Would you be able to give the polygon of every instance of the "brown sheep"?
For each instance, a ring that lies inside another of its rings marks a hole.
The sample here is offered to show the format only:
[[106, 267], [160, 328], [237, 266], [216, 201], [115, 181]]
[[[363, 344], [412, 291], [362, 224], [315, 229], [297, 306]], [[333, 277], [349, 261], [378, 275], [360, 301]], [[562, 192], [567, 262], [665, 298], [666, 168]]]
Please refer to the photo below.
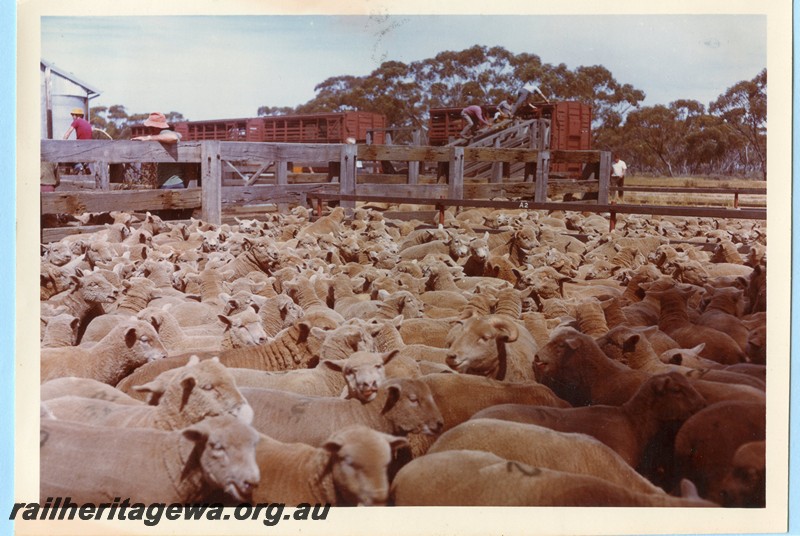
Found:
[[563, 432], [583, 433], [594, 437], [613, 449], [633, 468], [640, 469], [646, 447], [668, 423], [682, 422], [704, 407], [706, 403], [702, 396], [694, 389], [686, 378], [676, 372], [655, 376], [644, 382], [630, 400], [619, 406], [596, 405], [573, 408], [557, 408], [518, 404], [504, 404], [491, 407], [476, 413], [473, 418], [492, 418], [539, 425]]
[[742, 444], [736, 451], [729, 467], [720, 484], [719, 496], [714, 500], [725, 507], [744, 508], [764, 508], [766, 504], [766, 462], [765, 441], [756, 441]]
[[765, 403], [737, 401], [724, 401], [709, 406], [688, 419], [680, 428], [675, 440], [676, 472], [682, 477], [687, 478], [695, 482], [701, 496], [713, 500], [720, 497], [724, 487], [724, 480], [738, 448], [746, 443], [766, 440], [766, 407]]
[[733, 364], [747, 361], [747, 357], [737, 343], [728, 334], [705, 325], [699, 325], [690, 321], [687, 309], [687, 300], [694, 293], [694, 289], [683, 290], [678, 287], [656, 293], [650, 292], [660, 299], [661, 309], [658, 327], [681, 345], [688, 348], [701, 343], [706, 343], [700, 356], [725, 364]]
[[561, 328], [554, 331], [550, 341], [535, 355], [534, 368], [536, 380], [548, 386], [561, 398], [576, 406], [596, 404], [621, 405], [629, 400], [651, 375], [631, 369], [610, 359], [598, 346], [594, 339], [571, 328]]

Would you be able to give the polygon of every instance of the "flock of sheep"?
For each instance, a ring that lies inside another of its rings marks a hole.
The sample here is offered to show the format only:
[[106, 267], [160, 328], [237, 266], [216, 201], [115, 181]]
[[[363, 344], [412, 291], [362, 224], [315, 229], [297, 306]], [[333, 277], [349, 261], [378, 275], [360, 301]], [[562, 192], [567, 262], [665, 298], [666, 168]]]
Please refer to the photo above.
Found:
[[625, 216], [610, 233], [607, 220], [597, 215], [478, 209], [449, 213], [443, 226], [387, 219], [378, 208], [334, 209], [314, 221], [306, 208], [216, 226], [201, 221], [167, 222], [151, 214], [110, 213], [103, 231], [73, 235], [43, 247], [41, 261], [41, 497], [70, 496], [74, 502], [193, 502], [361, 505], [690, 506], [763, 507], [765, 499], [766, 231], [764, 223], [736, 220]]

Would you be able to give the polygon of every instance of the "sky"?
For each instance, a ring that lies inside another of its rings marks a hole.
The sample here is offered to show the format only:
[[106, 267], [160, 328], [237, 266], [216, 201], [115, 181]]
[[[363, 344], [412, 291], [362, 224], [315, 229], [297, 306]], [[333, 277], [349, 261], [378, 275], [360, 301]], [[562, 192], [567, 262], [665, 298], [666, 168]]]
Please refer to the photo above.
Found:
[[463, 50], [474, 45], [501, 46], [516, 54], [524, 52], [538, 55], [543, 62], [555, 65], [563, 63], [569, 68], [599, 64], [607, 67], [618, 82], [628, 83], [645, 92], [644, 105], [667, 104], [678, 99], [693, 99], [707, 105], [735, 83], [754, 78], [767, 64], [765, 15], [390, 15], [382, 14], [369, 16], [345, 15], [300, 16], [288, 15], [220, 16], [44, 16], [41, 20], [41, 57], [101, 91], [101, 95], [92, 100], [92, 106], [124, 105], [129, 113], [178, 111], [191, 120], [256, 116], [259, 106], [297, 106], [314, 98], [314, 87], [329, 77], [343, 75], [366, 75], [387, 60], [411, 62], [432, 57], [444, 50]]

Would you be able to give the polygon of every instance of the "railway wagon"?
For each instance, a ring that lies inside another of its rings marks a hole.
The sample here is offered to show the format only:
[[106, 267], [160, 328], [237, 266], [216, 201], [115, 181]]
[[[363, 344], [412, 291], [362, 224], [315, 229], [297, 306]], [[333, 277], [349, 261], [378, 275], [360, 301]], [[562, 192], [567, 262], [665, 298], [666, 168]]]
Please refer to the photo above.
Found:
[[[550, 150], [591, 150], [591, 130], [592, 110], [591, 105], [574, 101], [558, 101], [549, 103], [536, 103], [537, 111], [524, 110], [519, 114], [523, 119], [532, 118], [542, 118], [551, 120]], [[449, 108], [432, 108], [429, 113], [429, 141], [431, 145], [442, 146], [459, 137], [463, 124], [460, 114], [462, 107], [453, 107]], [[553, 177], [564, 176], [574, 177], [582, 174], [582, 164], [552, 164], [550, 170]], [[490, 117], [496, 112], [496, 106], [482, 106]]]
[[[270, 116], [250, 118], [228, 119], [176, 122], [173, 126], [185, 141], [202, 141], [209, 140], [290, 143], [345, 143], [348, 138], [354, 138], [357, 143], [366, 143], [368, 131], [373, 130], [372, 142], [381, 145], [384, 141], [384, 132], [378, 130], [387, 128], [385, 115], [370, 112], [356, 111], [347, 112]], [[144, 126], [137, 126], [132, 129], [132, 136], [144, 134]]]

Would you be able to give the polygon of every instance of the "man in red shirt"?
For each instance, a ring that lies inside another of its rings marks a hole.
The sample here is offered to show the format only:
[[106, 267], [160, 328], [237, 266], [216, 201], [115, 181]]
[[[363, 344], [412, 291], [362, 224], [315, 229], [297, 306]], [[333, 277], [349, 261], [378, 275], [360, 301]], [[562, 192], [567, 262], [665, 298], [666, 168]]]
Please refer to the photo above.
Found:
[[[73, 119], [70, 127], [64, 135], [62, 139], [67, 140], [73, 131], [75, 131], [77, 140], [92, 140], [92, 127], [90, 123], [84, 119], [84, 111], [80, 108], [75, 108], [70, 112]], [[91, 173], [91, 171], [88, 163], [76, 163], [73, 167], [77, 173]]]
[[76, 133], [76, 138], [79, 140], [92, 140], [92, 126], [88, 121], [84, 119], [84, 113], [82, 109], [78, 108], [74, 108], [71, 112], [71, 116], [74, 117], [70, 127], [64, 135], [62, 139], [67, 140], [73, 131], [73, 129]]

